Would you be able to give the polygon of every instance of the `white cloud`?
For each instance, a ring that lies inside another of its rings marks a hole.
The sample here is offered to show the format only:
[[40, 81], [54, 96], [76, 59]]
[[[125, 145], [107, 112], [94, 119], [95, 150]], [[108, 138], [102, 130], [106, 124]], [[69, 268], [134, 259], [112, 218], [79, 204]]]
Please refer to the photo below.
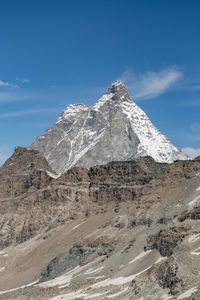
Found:
[[188, 87], [188, 89], [196, 91], [200, 90], [200, 86], [198, 83], [197, 85], [193, 85]]
[[17, 111], [13, 112], [5, 113], [0, 114], [0, 119], [7, 118], [18, 117], [27, 115], [38, 114], [42, 114], [54, 112], [60, 112], [61, 110], [57, 108], [49, 108], [45, 109], [32, 109]]
[[184, 103], [184, 106], [195, 107], [199, 107], [200, 105], [200, 100], [195, 100], [197, 101], [189, 101]]
[[16, 77], [16, 80], [21, 82], [24, 83], [29, 83], [31, 80], [28, 78], [24, 78]]
[[132, 97], [137, 100], [157, 98], [162, 94], [173, 87], [183, 76], [182, 72], [178, 70], [176, 66], [172, 66], [163, 69], [159, 72], [147, 71], [143, 74], [136, 75], [132, 73], [130, 69], [126, 69], [120, 78], [127, 86], [130, 92]]
[[12, 83], [5, 82], [1, 80], [0, 81], [0, 87], [4, 88], [8, 87], [6, 88], [19, 88], [19, 86], [15, 84], [10, 84]]
[[12, 102], [19, 101], [27, 100], [31, 99], [36, 99], [37, 95], [35, 95], [35, 98], [34, 97], [34, 95], [30, 94], [32, 93], [27, 93], [23, 92], [20, 90], [15, 90], [15, 93], [14, 91], [0, 92], [0, 104]]
[[196, 149], [189, 147], [185, 147], [187, 148], [182, 148], [182, 151], [188, 155], [192, 158], [194, 158], [200, 155], [200, 149]]
[[38, 101], [40, 99], [44, 99], [45, 95], [44, 93], [40, 92], [29, 91], [25, 91], [22, 89], [11, 89], [13, 90], [9, 90], [0, 92], [0, 104], [2, 104], [12, 102], [18, 102], [28, 100]]

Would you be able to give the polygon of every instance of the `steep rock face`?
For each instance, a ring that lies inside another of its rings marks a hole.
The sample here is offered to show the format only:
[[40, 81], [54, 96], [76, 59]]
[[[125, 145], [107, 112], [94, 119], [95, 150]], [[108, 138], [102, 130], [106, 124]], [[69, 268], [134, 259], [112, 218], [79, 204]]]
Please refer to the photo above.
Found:
[[41, 136], [37, 138], [30, 148], [37, 150], [44, 155], [51, 167], [58, 173], [63, 173], [74, 166], [89, 167], [102, 164], [113, 161], [125, 161], [148, 155], [152, 157], [157, 161], [170, 163], [176, 160], [187, 159], [187, 156], [179, 150], [160, 132], [156, 129], [146, 115], [131, 99], [124, 85], [121, 81], [115, 81], [108, 89], [105, 95], [93, 106], [83, 105], [84, 104], [71, 105], [65, 110], [54, 125]]
[[53, 172], [51, 168], [49, 166], [45, 158], [36, 150], [28, 150], [25, 148], [18, 146], [17, 146], [12, 156], [7, 159], [3, 166], [0, 170], [1, 174], [6, 174], [4, 173], [10, 174], [20, 172], [23, 170], [25, 171], [30, 170], [34, 168], [41, 170], [46, 170], [52, 172]]
[[43, 187], [50, 182], [51, 178], [48, 174], [56, 175], [48, 165], [46, 160], [38, 151], [34, 150], [28, 150], [25, 148], [20, 147], [16, 147], [15, 151], [11, 157], [10, 157], [0, 169], [0, 183], [1, 197], [11, 197], [15, 196], [20, 195], [27, 192], [30, 188], [34, 188], [39, 189]]
[[[48, 165], [45, 158], [36, 150], [27, 150], [26, 148], [16, 147], [13, 154], [0, 169], [0, 186], [1, 196], [0, 194], [1, 212], [0, 219], [1, 233], [0, 248], [4, 247], [14, 242], [20, 243], [31, 237], [41, 228], [42, 224], [48, 224], [48, 217], [43, 212], [47, 209], [45, 201], [50, 195], [53, 197], [53, 192], [48, 190], [47, 186], [51, 183], [52, 177], [48, 175], [48, 173], [54, 175], [54, 173]], [[40, 209], [38, 212], [38, 206]]]

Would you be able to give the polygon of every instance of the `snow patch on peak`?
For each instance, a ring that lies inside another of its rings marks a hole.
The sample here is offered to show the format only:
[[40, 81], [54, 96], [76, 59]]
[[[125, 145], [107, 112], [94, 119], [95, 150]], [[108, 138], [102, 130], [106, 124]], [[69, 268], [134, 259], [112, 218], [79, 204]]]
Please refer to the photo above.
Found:
[[82, 104], [72, 104], [70, 105], [64, 110], [62, 114], [58, 119], [56, 123], [56, 124], [60, 123], [63, 119], [74, 119], [75, 116], [80, 112], [84, 110], [88, 110], [88, 108], [92, 108], [88, 105]]
[[73, 104], [69, 105], [63, 112], [63, 115], [73, 113], [71, 112], [75, 112], [78, 113], [79, 111], [86, 110], [90, 107], [89, 105], [81, 104]]
[[130, 123], [133, 130], [139, 138], [140, 144], [138, 145], [137, 156], [139, 157], [148, 155], [152, 157], [155, 161], [160, 162], [164, 162], [171, 163], [177, 159], [187, 159], [186, 155], [180, 152], [160, 131], [155, 128], [143, 110], [138, 107], [134, 102], [130, 103], [129, 101], [121, 103], [122, 110], [129, 120]]
[[97, 110], [102, 106], [108, 101], [111, 100], [114, 94], [112, 93], [107, 94], [103, 95], [93, 107], [94, 110]]

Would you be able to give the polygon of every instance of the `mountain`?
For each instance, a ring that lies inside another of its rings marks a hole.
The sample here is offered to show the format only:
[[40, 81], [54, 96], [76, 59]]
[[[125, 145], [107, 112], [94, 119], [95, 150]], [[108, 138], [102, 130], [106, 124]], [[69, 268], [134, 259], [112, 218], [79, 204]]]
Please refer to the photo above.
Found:
[[200, 252], [200, 156], [194, 160], [178, 161], [171, 164], [155, 162], [151, 157], [144, 157], [131, 161], [110, 163], [89, 168], [74, 167], [56, 178], [45, 159], [38, 151], [17, 147], [14, 153], [0, 169], [0, 283], [0, 299], [5, 300], [50, 300], [96, 299], [101, 300], [161, 300], [200, 299], [200, 283], [199, 278], [200, 262], [199, 258]]
[[71, 300], [75, 299], [120, 300], [179, 300], [183, 299], [200, 300], [200, 283], [199, 279], [200, 259], [200, 157], [190, 160], [174, 147], [172, 143], [154, 127], [143, 111], [132, 102], [124, 85], [118, 80], [110, 86], [107, 92], [94, 106], [78, 105], [69, 106], [63, 113], [54, 126], [34, 142], [30, 149], [20, 147], [16, 147], [13, 154], [0, 169], [0, 300], [40, 300]]
[[47, 160], [51, 168], [58, 173], [61, 174], [74, 166], [89, 167], [96, 165], [104, 164], [113, 161], [128, 161], [143, 156], [151, 156], [155, 161], [171, 163], [176, 160], [184, 160], [189, 158], [178, 149], [160, 132], [156, 129], [146, 115], [131, 99], [123, 83], [118, 80], [110, 85], [105, 95], [102, 96], [96, 104], [92, 106], [81, 104], [71, 105], [67, 107], [54, 125], [45, 132], [42, 136], [38, 137], [30, 147], [30, 149], [38, 150]]

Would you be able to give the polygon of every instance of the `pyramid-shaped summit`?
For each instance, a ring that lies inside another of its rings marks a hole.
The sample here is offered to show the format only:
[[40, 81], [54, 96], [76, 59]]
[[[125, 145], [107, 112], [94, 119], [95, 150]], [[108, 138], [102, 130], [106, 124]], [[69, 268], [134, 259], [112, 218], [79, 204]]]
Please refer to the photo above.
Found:
[[122, 82], [121, 80], [116, 80], [118, 81], [113, 82], [109, 87], [106, 93], [107, 94], [113, 94], [113, 95], [112, 99], [115, 100], [123, 101], [123, 100], [132, 102], [132, 99], [131, 99], [125, 86]]
[[113, 161], [123, 161], [132, 160], [144, 156], [150, 156], [159, 162], [165, 162], [170, 163], [176, 160], [187, 159], [187, 156], [174, 146], [161, 132], [156, 129], [147, 116], [132, 100], [124, 84], [119, 79], [110, 85], [106, 93], [98, 101], [94, 106], [79, 104], [71, 105], [66, 108], [55, 124], [42, 135], [36, 139], [30, 148], [37, 150], [44, 155], [50, 165], [57, 173], [62, 174], [74, 166], [89, 167]]

